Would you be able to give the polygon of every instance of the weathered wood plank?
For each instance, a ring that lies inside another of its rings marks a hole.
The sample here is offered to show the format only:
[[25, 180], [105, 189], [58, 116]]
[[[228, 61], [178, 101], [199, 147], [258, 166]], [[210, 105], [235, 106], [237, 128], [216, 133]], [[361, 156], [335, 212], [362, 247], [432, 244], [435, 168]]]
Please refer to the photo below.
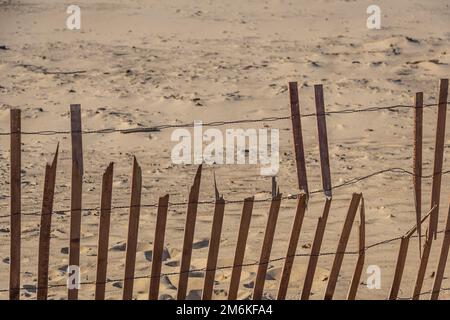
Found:
[[199, 195], [200, 183], [201, 179], [202, 165], [199, 165], [194, 181], [189, 194], [189, 201], [186, 218], [184, 238], [183, 245], [182, 256], [181, 260], [179, 281], [177, 293], [177, 300], [183, 300], [186, 298], [188, 283], [192, 251], [192, 247], [194, 235]]
[[271, 204], [266, 226], [264, 239], [263, 242], [260, 257], [256, 278], [254, 288], [253, 296], [253, 300], [261, 300], [262, 298], [267, 270], [271, 252], [274, 236], [277, 221], [280, 207], [282, 194], [278, 193], [275, 197], [272, 198]]
[[235, 254], [228, 295], [228, 300], [236, 300], [239, 288], [240, 279], [242, 270], [242, 266], [244, 258], [245, 253], [245, 249], [248, 236], [249, 228], [253, 209], [254, 197], [249, 197], [244, 200], [244, 203], [241, 218], [236, 247]]
[[142, 178], [142, 172], [136, 158], [134, 156], [133, 169], [132, 182], [131, 199], [129, 217], [128, 235], [127, 239], [126, 248], [125, 274], [124, 278], [123, 295], [123, 300], [131, 300], [133, 295], [134, 278], [135, 270], [136, 255], [138, 235], [141, 200]]
[[169, 194], [159, 198], [156, 224], [154, 241], [153, 245], [152, 262], [151, 275], [149, 293], [149, 300], [158, 300], [161, 273], [164, 245], [165, 233], [169, 200]]
[[21, 261], [21, 109], [11, 109], [10, 112], [10, 168], [10, 199], [11, 213], [10, 222], [11, 226], [10, 233], [11, 237], [10, 244], [10, 275], [9, 294], [10, 300], [20, 300], [20, 283]]
[[278, 293], [277, 298], [279, 300], [284, 300], [286, 297], [288, 287], [293, 264], [295, 256], [299, 238], [301, 230], [306, 209], [306, 194], [300, 194], [298, 197], [296, 211], [293, 224], [285, 261], [282, 274], [280, 281]]
[[59, 146], [58, 143], [56, 150], [52, 163], [53, 164], [46, 164], [43, 196], [41, 216], [39, 240], [38, 265], [38, 271], [37, 300], [46, 300], [48, 292], [48, 280], [49, 260], [50, 246], [51, 224], [53, 211], [54, 195], [56, 176], [57, 162]]
[[102, 178], [102, 186], [101, 203], [99, 225], [98, 250], [97, 257], [97, 270], [96, 277], [95, 300], [105, 300], [105, 293], [107, 270], [109, 241], [110, 223], [113, 182], [113, 172], [114, 164], [111, 162], [105, 171]]

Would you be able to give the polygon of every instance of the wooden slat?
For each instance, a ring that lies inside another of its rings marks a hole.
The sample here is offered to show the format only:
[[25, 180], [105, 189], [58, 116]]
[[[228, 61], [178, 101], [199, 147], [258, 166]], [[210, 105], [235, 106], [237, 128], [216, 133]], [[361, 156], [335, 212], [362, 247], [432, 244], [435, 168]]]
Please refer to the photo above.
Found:
[[449, 251], [450, 243], [450, 202], [449, 206], [446, 226], [444, 238], [442, 245], [441, 250], [438, 266], [437, 268], [434, 282], [431, 296], [431, 300], [437, 300], [439, 296], [445, 269]]
[[188, 283], [190, 266], [191, 260], [193, 239], [194, 237], [196, 219], [200, 185], [201, 178], [202, 164], [198, 168], [193, 184], [190, 190], [189, 197], [189, 201], [186, 218], [184, 238], [181, 262], [180, 268], [179, 285], [178, 283], [177, 298], [179, 300], [183, 300], [186, 298]]
[[361, 194], [354, 193], [349, 207], [347, 215], [340, 238], [331, 271], [329, 276], [324, 299], [327, 300], [331, 300], [333, 297], [337, 281], [344, 257], [350, 234], [359, 204], [361, 196]]
[[[81, 225], [82, 193], [83, 165], [82, 136], [81, 132], [82, 128], [81, 121], [81, 106], [77, 104], [70, 105], [71, 125], [72, 160], [71, 200], [70, 234], [69, 259], [69, 266], [80, 266], [80, 247]], [[78, 289], [74, 288], [75, 289], [68, 289], [68, 300], [78, 300]]]
[[292, 123], [295, 156], [297, 172], [299, 190], [304, 192], [304, 193], [308, 194], [308, 187], [307, 178], [305, 157], [302, 131], [300, 109], [299, 104], [298, 87], [297, 82], [289, 82], [290, 104]]
[[402, 236], [401, 240], [400, 247], [395, 270], [394, 276], [393, 283], [391, 287], [389, 298], [389, 300], [395, 300], [397, 299], [400, 286], [403, 273], [406, 260], [409, 243], [409, 237]]
[[416, 232], [418, 226], [422, 225], [425, 220], [429, 217], [436, 208], [435, 205], [422, 219], [401, 238], [401, 242], [393, 281], [390, 292], [389, 300], [395, 300], [397, 299], [402, 277], [406, 260], [410, 237]]
[[448, 79], [441, 79], [440, 84], [438, 107], [438, 114], [436, 134], [434, 163], [432, 187], [431, 206], [437, 205], [437, 208], [430, 219], [430, 233], [436, 240], [436, 235], [438, 223], [440, 196], [442, 172], [444, 150], [445, 138], [446, 116], [448, 92], [448, 86], [449, 84]]
[[53, 164], [46, 164], [43, 196], [41, 216], [39, 240], [38, 265], [38, 277], [37, 296], [37, 300], [46, 300], [48, 291], [48, 281], [49, 259], [50, 246], [51, 224], [53, 209], [54, 193], [55, 187], [57, 163], [59, 145], [58, 143], [56, 150], [52, 163]]
[[311, 254], [308, 265], [301, 294], [301, 300], [309, 300], [310, 295], [311, 293], [312, 285], [318, 261], [321, 246], [331, 205], [331, 198], [327, 198], [324, 206], [323, 213], [322, 217], [319, 218], [313, 243], [311, 250]]
[[365, 243], [365, 210], [364, 197], [361, 197], [360, 212], [360, 218], [358, 231], [359, 235], [359, 252], [357, 261], [349, 290], [347, 297], [347, 300], [355, 300], [357, 292], [359, 286], [365, 260], [365, 250], [366, 252]]
[[215, 270], [217, 263], [222, 227], [224, 213], [225, 203], [224, 199], [219, 197], [215, 202], [215, 206], [210, 239], [206, 270], [205, 275], [204, 285], [202, 297], [203, 300], [211, 300], [212, 298], [215, 274]]
[[417, 228], [419, 243], [419, 253], [421, 253], [421, 249], [422, 245], [421, 238], [422, 235], [420, 222], [421, 220], [422, 194], [421, 196], [422, 158], [422, 150], [423, 128], [423, 92], [418, 92], [415, 96], [415, 101], [414, 132], [414, 139], [413, 174], [414, 172], [413, 178], [415, 205]]
[[141, 200], [142, 178], [142, 173], [141, 168], [138, 163], [136, 157], [134, 157], [131, 197], [129, 217], [128, 236], [126, 246], [126, 252], [125, 271], [123, 291], [123, 300], [131, 300], [133, 293], [134, 279], [136, 256], [137, 245], [139, 225], [139, 221]]
[[249, 197], [244, 200], [244, 202], [240, 224], [233, 266], [230, 283], [230, 288], [228, 294], [228, 300], [236, 300], [239, 288], [240, 279], [242, 270], [242, 266], [244, 258], [245, 253], [245, 249], [248, 236], [249, 228], [253, 209], [254, 197]]
[[293, 264], [297, 248], [299, 238], [301, 230], [306, 209], [306, 194], [299, 194], [297, 202], [296, 213], [294, 219], [290, 238], [285, 261], [282, 274], [280, 281], [278, 293], [277, 298], [279, 300], [284, 300], [286, 297], [288, 287]]
[[272, 198], [270, 209], [269, 213], [263, 242], [260, 257], [254, 288], [253, 296], [253, 300], [261, 300], [262, 298], [267, 271], [273, 242], [276, 225], [278, 217], [282, 194], [278, 194]]
[[11, 134], [10, 139], [10, 166], [11, 170], [10, 177], [10, 198], [11, 214], [10, 221], [11, 225], [10, 232], [11, 236], [10, 247], [10, 275], [9, 294], [10, 300], [16, 300], [20, 299], [20, 273], [21, 268], [20, 264], [21, 248], [21, 109], [10, 109], [10, 130]]
[[332, 196], [332, 189], [330, 167], [329, 160], [328, 143], [326, 121], [325, 109], [324, 104], [323, 89], [322, 85], [314, 85], [315, 95], [315, 99], [318, 131], [319, 143], [320, 156], [322, 179], [323, 189], [326, 197], [331, 198]]
[[152, 262], [151, 275], [149, 293], [149, 300], [158, 300], [161, 273], [163, 252], [164, 248], [165, 231], [166, 227], [167, 216], [169, 201], [169, 194], [159, 198], [156, 224], [155, 231], [154, 244], [153, 242]]
[[99, 225], [98, 250], [97, 257], [97, 270], [96, 277], [95, 300], [105, 300], [105, 291], [107, 271], [108, 255], [111, 207], [112, 197], [113, 179], [113, 172], [114, 164], [111, 162], [104, 173], [102, 179], [102, 186], [101, 203]]
[[425, 241], [419, 268], [413, 292], [413, 300], [419, 300], [421, 295], [421, 292], [425, 275], [426, 269], [428, 263], [433, 237], [430, 232], [431, 231], [426, 231], [428, 232], [426, 241]]

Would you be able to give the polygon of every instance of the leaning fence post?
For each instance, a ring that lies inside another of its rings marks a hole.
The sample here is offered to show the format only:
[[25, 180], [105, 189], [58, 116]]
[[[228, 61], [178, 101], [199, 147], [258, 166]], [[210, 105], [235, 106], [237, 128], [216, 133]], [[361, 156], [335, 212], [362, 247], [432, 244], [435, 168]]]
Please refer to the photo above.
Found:
[[323, 189], [326, 199], [322, 216], [318, 221], [315, 235], [311, 251], [311, 254], [306, 273], [303, 287], [301, 297], [302, 300], [308, 300], [311, 292], [312, 284], [317, 264], [321, 246], [331, 205], [332, 195], [332, 189], [330, 169], [329, 161], [328, 144], [325, 107], [324, 106], [323, 89], [322, 85], [314, 85], [316, 112], [318, 131], [320, 158], [322, 181]]
[[448, 215], [447, 217], [446, 228], [444, 232], [444, 239], [442, 244], [440, 256], [438, 266], [436, 272], [435, 279], [431, 296], [431, 300], [437, 300], [439, 296], [445, 269], [449, 251], [450, 243], [450, 201], [449, 204]]
[[362, 273], [365, 260], [365, 250], [366, 252], [365, 243], [365, 211], [364, 198], [362, 195], [361, 199], [360, 212], [360, 218], [358, 232], [359, 230], [359, 253], [351, 283], [347, 297], [347, 300], [355, 300]]
[[420, 222], [421, 220], [421, 212], [422, 202], [421, 189], [422, 167], [422, 149], [423, 127], [423, 92], [418, 92], [415, 96], [415, 101], [414, 132], [414, 140], [413, 175], [413, 179], [415, 202], [416, 219], [417, 225], [417, 230], [419, 238], [419, 253], [421, 253], [421, 237], [422, 235]]
[[354, 193], [351, 201], [341, 235], [338, 245], [335, 257], [330, 274], [328, 280], [324, 300], [331, 300], [334, 294], [335, 289], [337, 281], [344, 257], [350, 234], [359, 204], [361, 198], [361, 194]]
[[236, 247], [235, 254], [228, 295], [228, 300], [236, 300], [239, 288], [240, 279], [242, 270], [242, 266], [244, 258], [246, 245], [253, 208], [254, 197], [245, 198], [242, 212]]
[[194, 235], [198, 203], [202, 168], [202, 165], [199, 165], [193, 184], [190, 190], [189, 196], [189, 200], [186, 218], [185, 227], [182, 255], [180, 267], [179, 283], [177, 293], [177, 300], [184, 300], [186, 297], [188, 282], [191, 259], [192, 251], [192, 247]]
[[302, 191], [308, 195], [308, 188], [305, 157], [304, 151], [302, 131], [300, 109], [299, 104], [298, 87], [297, 82], [289, 82], [290, 104], [292, 123], [292, 127], [294, 143], [294, 148], [297, 171], [298, 184], [300, 191]]
[[253, 296], [253, 300], [261, 300], [263, 293], [265, 280], [272, 247], [276, 225], [278, 217], [282, 194], [278, 193], [275, 197], [272, 198], [271, 204], [266, 226], [264, 239], [263, 242], [260, 257], [254, 288]]
[[306, 194], [299, 194], [297, 201], [296, 213], [295, 215], [288, 247], [282, 274], [280, 281], [278, 293], [277, 298], [279, 300], [284, 300], [286, 297], [289, 282], [296, 251], [301, 230], [305, 213], [306, 207]]
[[104, 173], [102, 179], [102, 183], [101, 206], [100, 210], [99, 233], [98, 242], [97, 265], [96, 281], [95, 296], [95, 300], [105, 300], [105, 291], [107, 270], [109, 238], [112, 195], [113, 181], [113, 173], [114, 163], [111, 162]]
[[149, 293], [149, 300], [157, 300], [158, 298], [161, 272], [163, 251], [164, 249], [164, 242], [168, 208], [169, 202], [169, 194], [159, 198], [157, 214], [157, 218], [155, 230], [155, 235], [153, 245], [152, 260], [151, 275]]
[[215, 192], [216, 196], [214, 213], [213, 218], [210, 241], [209, 246], [208, 254], [207, 263], [205, 274], [204, 285], [202, 297], [203, 300], [211, 300], [213, 291], [215, 273], [216, 269], [222, 229], [223, 220], [225, 204], [225, 200], [223, 198], [219, 193], [216, 184], [215, 186]]
[[10, 281], [9, 294], [10, 300], [20, 300], [20, 272], [21, 268], [20, 264], [21, 248], [21, 109], [10, 109], [10, 127], [11, 131], [10, 142], [10, 173], [10, 194], [11, 216], [10, 221], [11, 225], [10, 252]]
[[53, 164], [46, 164], [44, 184], [42, 207], [40, 228], [39, 241], [38, 264], [38, 271], [37, 300], [46, 300], [48, 291], [48, 279], [49, 259], [51, 224], [53, 209], [54, 193], [56, 176], [57, 162], [59, 146], [58, 143], [56, 150], [52, 163]]
[[434, 213], [430, 218], [430, 235], [436, 239], [437, 233], [436, 235], [438, 224], [439, 208], [441, 184], [442, 172], [445, 138], [446, 116], [447, 105], [448, 89], [449, 84], [448, 79], [441, 79], [440, 84], [438, 107], [438, 112], [435, 147], [435, 153], [432, 185], [431, 206], [438, 205]]
[[136, 157], [134, 156], [133, 167], [131, 197], [129, 219], [128, 234], [126, 246], [126, 254], [125, 271], [123, 291], [123, 300], [131, 300], [133, 294], [134, 278], [137, 246], [141, 200], [142, 178], [142, 173], [141, 168], [138, 163]]
[[[76, 272], [76, 268], [80, 273], [80, 247], [81, 225], [82, 193], [83, 165], [82, 137], [81, 114], [81, 106], [78, 104], [70, 104], [71, 126], [72, 158], [72, 169], [71, 192], [71, 206], [70, 229], [69, 270]], [[68, 287], [68, 300], [78, 300], [78, 283], [75, 283], [75, 288]], [[77, 282], [80, 277], [76, 277]]]

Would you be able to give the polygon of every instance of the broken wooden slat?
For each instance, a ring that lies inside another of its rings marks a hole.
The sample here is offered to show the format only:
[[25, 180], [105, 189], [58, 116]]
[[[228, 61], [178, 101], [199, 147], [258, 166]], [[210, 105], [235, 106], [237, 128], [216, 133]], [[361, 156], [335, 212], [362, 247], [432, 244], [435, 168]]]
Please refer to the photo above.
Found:
[[391, 287], [390, 293], [389, 300], [396, 300], [397, 298], [405, 265], [408, 247], [409, 245], [409, 241], [411, 237], [416, 231], [418, 226], [422, 225], [425, 220], [429, 217], [436, 208], [436, 206], [434, 206], [422, 219], [401, 238], [401, 242], [395, 271], [393, 283]]
[[286, 297], [288, 287], [293, 264], [295, 256], [299, 238], [302, 226], [306, 208], [306, 194], [300, 194], [298, 197], [296, 210], [287, 252], [282, 274], [280, 281], [278, 293], [277, 298], [279, 300], [284, 300]]
[[324, 207], [322, 217], [319, 218], [313, 243], [311, 250], [311, 254], [308, 265], [304, 281], [304, 283], [301, 295], [301, 300], [308, 300], [311, 293], [312, 285], [318, 261], [321, 246], [331, 205], [331, 198], [326, 198]]
[[190, 190], [189, 196], [189, 200], [186, 218], [184, 238], [183, 245], [182, 255], [180, 267], [180, 272], [178, 288], [177, 293], [177, 300], [184, 300], [186, 297], [188, 282], [191, 259], [192, 251], [192, 247], [194, 235], [198, 203], [201, 177], [202, 165], [199, 165], [193, 184]]
[[420, 222], [421, 220], [421, 215], [422, 199], [421, 194], [422, 160], [422, 150], [423, 128], [423, 92], [418, 92], [415, 96], [415, 101], [414, 132], [414, 140], [413, 173], [413, 178], [415, 206], [416, 216], [417, 228], [419, 243], [419, 251], [421, 254], [421, 237], [422, 235]]
[[10, 232], [11, 236], [10, 245], [10, 273], [9, 296], [10, 300], [20, 300], [20, 272], [21, 268], [20, 264], [21, 248], [21, 109], [10, 109], [10, 127], [11, 131], [10, 142], [10, 192], [10, 196], [11, 215], [10, 219], [11, 227]]
[[56, 150], [52, 163], [53, 164], [46, 164], [43, 197], [41, 217], [40, 227], [38, 261], [38, 273], [37, 300], [46, 300], [48, 291], [48, 279], [49, 259], [50, 245], [51, 223], [53, 211], [53, 205], [56, 173], [59, 145], [58, 143]]
[[307, 194], [308, 194], [308, 188], [306, 168], [305, 155], [304, 151], [302, 129], [299, 103], [298, 88], [297, 82], [289, 82], [290, 103], [292, 122], [293, 135], [294, 143], [294, 148], [296, 164], [297, 171], [298, 185], [300, 190]]
[[327, 300], [331, 300], [334, 294], [335, 289], [337, 281], [344, 257], [350, 234], [359, 204], [361, 196], [361, 194], [354, 193], [349, 207], [347, 215], [340, 238], [331, 271], [329, 276], [324, 299]]
[[134, 279], [136, 256], [137, 242], [138, 238], [139, 222], [141, 200], [142, 178], [142, 170], [134, 156], [133, 168], [131, 198], [129, 217], [128, 236], [126, 246], [126, 254], [125, 271], [123, 291], [123, 300], [131, 300], [133, 293]]
[[[81, 111], [81, 106], [77, 104], [70, 105], [71, 125], [72, 160], [71, 200], [70, 234], [69, 259], [69, 267], [80, 267], [80, 246], [81, 224], [82, 194], [83, 164], [82, 138]], [[78, 288], [68, 288], [68, 300], [78, 300]]]
[[443, 160], [445, 139], [446, 116], [448, 92], [448, 86], [449, 84], [448, 79], [441, 79], [440, 84], [438, 107], [438, 114], [436, 134], [434, 163], [432, 187], [431, 206], [437, 205], [437, 208], [430, 219], [430, 233], [436, 239], [437, 233], [436, 235], [438, 224], [439, 208], [441, 184]]
[[212, 298], [215, 274], [215, 271], [217, 264], [222, 227], [224, 212], [225, 202], [223, 198], [220, 197], [216, 199], [210, 240], [209, 247], [206, 270], [205, 275], [204, 285], [202, 297], [203, 300], [211, 300]]
[[107, 271], [109, 241], [110, 221], [112, 196], [113, 180], [113, 172], [114, 164], [111, 162], [104, 173], [102, 179], [102, 183], [101, 206], [100, 210], [99, 233], [98, 243], [97, 266], [95, 296], [95, 300], [105, 300], [105, 291]]
[[427, 236], [426, 240], [424, 244], [422, 255], [418, 272], [416, 280], [412, 299], [416, 300], [420, 299], [421, 292], [425, 275], [427, 265], [431, 249], [433, 238], [433, 237], [428, 229], [427, 232]]
[[355, 269], [347, 297], [347, 300], [355, 300], [362, 273], [365, 260], [365, 250], [366, 252], [365, 243], [365, 212], [364, 197], [361, 197], [360, 212], [360, 218], [358, 231], [359, 235], [359, 252], [357, 261]]
[[244, 257], [245, 253], [245, 249], [248, 236], [249, 228], [253, 209], [254, 197], [249, 197], [244, 200], [244, 203], [241, 218], [235, 254], [228, 295], [228, 300], [236, 300], [238, 292]]
[[169, 194], [159, 198], [156, 224], [155, 231], [155, 236], [153, 244], [152, 261], [151, 277], [150, 281], [149, 296], [149, 300], [157, 300], [159, 293], [160, 280], [164, 246], [165, 231], [166, 227], [167, 216], [169, 201]]
[[332, 189], [330, 169], [329, 159], [328, 144], [325, 109], [324, 104], [323, 89], [322, 85], [314, 85], [315, 94], [315, 98], [318, 132], [319, 142], [320, 158], [322, 178], [323, 190], [327, 198], [332, 198]]
[[265, 234], [262, 246], [260, 258], [254, 287], [253, 300], [261, 300], [262, 298], [267, 270], [271, 252], [274, 236], [277, 221], [278, 217], [281, 200], [282, 195], [278, 193], [275, 197], [272, 198], [269, 214], [265, 231]]
[[444, 239], [442, 244], [440, 256], [438, 266], [437, 268], [431, 296], [431, 300], [437, 300], [439, 296], [445, 269], [449, 251], [450, 243], [450, 202], [449, 204], [448, 214], [447, 218], [446, 227], [444, 235]]
[[397, 298], [405, 265], [407, 254], [409, 243], [409, 237], [403, 236], [401, 239], [400, 247], [395, 270], [393, 283], [391, 287], [389, 298], [389, 300], [396, 300]]

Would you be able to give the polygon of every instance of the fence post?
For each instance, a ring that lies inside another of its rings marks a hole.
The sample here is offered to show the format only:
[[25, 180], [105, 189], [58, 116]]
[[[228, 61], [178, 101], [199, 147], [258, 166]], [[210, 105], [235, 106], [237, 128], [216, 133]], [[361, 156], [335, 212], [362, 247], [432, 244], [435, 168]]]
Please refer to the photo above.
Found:
[[164, 247], [164, 242], [168, 208], [169, 202], [169, 194], [159, 198], [157, 216], [155, 231], [155, 235], [153, 244], [152, 263], [150, 284], [149, 293], [149, 300], [158, 300], [160, 281], [162, 262], [162, 258]]
[[430, 232], [432, 236], [435, 240], [437, 236], [436, 231], [437, 233], [439, 210], [440, 196], [442, 172], [443, 159], [445, 139], [446, 115], [447, 106], [448, 88], [449, 83], [447, 79], [441, 79], [440, 84], [438, 107], [438, 114], [435, 147], [435, 153], [432, 185], [431, 206], [438, 205], [434, 213], [430, 218]]
[[210, 239], [206, 270], [205, 275], [203, 292], [202, 297], [203, 300], [211, 300], [212, 298], [215, 274], [215, 269], [216, 269], [221, 236], [223, 220], [225, 203], [224, 199], [218, 193], [217, 188], [215, 188], [216, 192], [216, 197], [215, 206]]
[[228, 295], [228, 300], [236, 300], [239, 288], [240, 279], [242, 270], [242, 266], [244, 258], [245, 253], [245, 249], [248, 236], [249, 228], [253, 209], [254, 197], [245, 198], [242, 212], [236, 247], [235, 254]]
[[20, 300], [20, 276], [21, 268], [20, 264], [21, 248], [21, 109], [10, 109], [10, 129], [11, 133], [10, 140], [10, 196], [11, 216], [10, 220], [11, 226], [10, 251], [10, 279], [9, 296], [10, 300]]
[[308, 195], [308, 188], [305, 157], [303, 141], [300, 110], [299, 104], [298, 87], [297, 82], [289, 82], [290, 104], [291, 113], [294, 144], [294, 148], [296, 164], [299, 189]]
[[266, 226], [264, 239], [263, 242], [260, 257], [254, 288], [253, 296], [253, 300], [261, 300], [263, 293], [266, 275], [271, 252], [274, 236], [280, 206], [282, 194], [278, 193], [275, 197], [272, 198], [271, 204]]
[[447, 217], [446, 228], [444, 234], [444, 239], [442, 244], [440, 256], [438, 265], [436, 273], [431, 296], [431, 300], [436, 300], [438, 299], [444, 274], [445, 269], [450, 245], [450, 201], [449, 203], [448, 215]]
[[111, 162], [104, 173], [102, 179], [101, 210], [100, 208], [99, 230], [98, 244], [97, 263], [96, 284], [95, 293], [95, 300], [105, 300], [105, 291], [107, 270], [109, 241], [110, 221], [112, 196], [113, 180], [113, 173], [114, 163]]
[[138, 163], [136, 157], [134, 157], [133, 165], [132, 184], [129, 218], [128, 234], [126, 246], [126, 254], [125, 271], [123, 293], [123, 300], [131, 300], [133, 293], [134, 279], [136, 255], [139, 225], [139, 221], [141, 200], [142, 176], [141, 168]]
[[337, 281], [344, 257], [350, 234], [359, 204], [361, 196], [361, 194], [354, 193], [351, 201], [341, 235], [338, 245], [335, 257], [329, 277], [327, 285], [324, 300], [331, 300], [334, 294], [335, 289]]
[[[70, 104], [71, 126], [72, 159], [71, 201], [70, 234], [69, 267], [80, 267], [80, 246], [81, 224], [82, 192], [83, 166], [82, 136], [81, 113], [81, 106], [78, 104]], [[68, 300], [78, 300], [78, 288], [68, 288]]]
[[308, 300], [311, 292], [312, 284], [316, 268], [323, 238], [331, 204], [332, 196], [332, 189], [330, 168], [329, 161], [328, 143], [326, 121], [326, 116], [324, 104], [323, 89], [323, 85], [314, 85], [315, 96], [316, 114], [318, 131], [319, 143], [320, 158], [322, 181], [323, 189], [326, 199], [322, 216], [319, 218], [313, 243], [310, 258], [308, 265], [301, 296], [301, 300]]
[[357, 261], [348, 294], [347, 296], [347, 300], [355, 300], [363, 268], [365, 260], [365, 212], [364, 198], [362, 195], [361, 199], [360, 212], [360, 218], [358, 231], [359, 233], [359, 253]]
[[422, 203], [421, 188], [422, 166], [422, 150], [423, 128], [423, 92], [419, 92], [415, 94], [415, 99], [414, 106], [415, 104], [414, 129], [414, 141], [413, 174], [414, 172], [413, 179], [415, 202], [416, 219], [419, 244], [419, 252], [421, 255], [421, 238], [422, 234], [420, 220], [421, 222], [421, 211]]
[[186, 297], [189, 275], [192, 251], [192, 247], [195, 229], [197, 211], [199, 195], [200, 183], [201, 179], [202, 165], [199, 165], [193, 184], [190, 190], [189, 196], [189, 200], [186, 218], [184, 238], [181, 262], [180, 268], [179, 283], [177, 293], [177, 300], [184, 300]]
[[45, 174], [43, 196], [41, 218], [40, 227], [38, 261], [38, 271], [37, 300], [46, 300], [48, 291], [48, 279], [49, 259], [51, 224], [53, 209], [54, 193], [56, 176], [57, 162], [59, 145], [58, 143], [56, 150], [52, 163], [52, 164], [47, 163], [46, 165]]
[[299, 194], [297, 201], [296, 213], [295, 215], [288, 247], [285, 261], [282, 274], [280, 281], [278, 293], [277, 298], [279, 300], [284, 300], [286, 297], [288, 287], [293, 264], [295, 256], [299, 238], [302, 226], [306, 208], [306, 194]]

